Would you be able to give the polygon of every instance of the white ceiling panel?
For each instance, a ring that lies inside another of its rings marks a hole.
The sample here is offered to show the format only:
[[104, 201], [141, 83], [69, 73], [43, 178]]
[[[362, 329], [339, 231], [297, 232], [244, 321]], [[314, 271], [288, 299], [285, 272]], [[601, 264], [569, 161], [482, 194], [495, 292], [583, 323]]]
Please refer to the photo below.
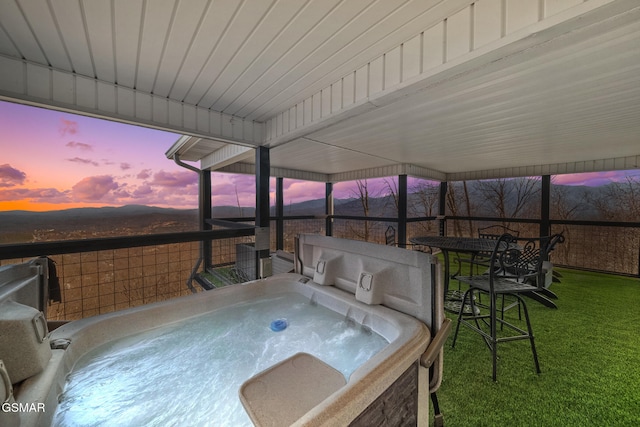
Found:
[[[90, 46], [85, 31], [85, 20], [83, 8], [79, 7], [77, 0], [58, 0], [60, 1], [50, 2], [52, 18], [56, 24], [59, 33], [47, 33], [47, 37], [54, 38], [61, 37], [61, 43], [66, 47], [65, 52], [69, 56], [70, 68], [60, 68], [60, 70], [73, 72], [83, 76], [94, 78], [96, 73], [92, 58], [95, 53], [91, 50], [96, 46]], [[40, 14], [44, 14], [44, 5], [40, 5]], [[24, 57], [29, 61], [38, 62], [30, 57]]]
[[[196, 104], [210, 108], [218, 97], [216, 89], [220, 90], [220, 86], [223, 82], [217, 85], [224, 73], [238, 73], [242, 71], [242, 65], [237, 63], [239, 57], [244, 57], [245, 60], [253, 58], [260, 53], [256, 46], [256, 41], [261, 40], [262, 33], [258, 32], [262, 27], [266, 30], [265, 38], [269, 40], [272, 36], [269, 32], [274, 30], [277, 20], [273, 23], [275, 2], [264, 1], [262, 2], [245, 2], [241, 4], [216, 47], [215, 60], [208, 62], [196, 84], [200, 83], [194, 92], [199, 94]], [[246, 57], [239, 53], [247, 52]]]
[[[272, 166], [326, 174], [336, 174], [341, 172], [386, 166], [394, 163], [393, 161], [380, 156], [375, 153], [361, 153], [336, 146], [330, 146], [307, 139], [302, 139], [291, 145], [284, 145], [273, 149], [270, 156]], [[295, 162], [290, 161], [295, 158]]]
[[144, 4], [143, 0], [131, 0], [127, 3], [127, 7], [123, 7], [120, 3], [114, 3], [114, 22], [118, 24], [114, 35], [115, 55], [116, 75], [116, 82], [120, 85], [131, 88], [135, 87], [138, 52], [140, 42], [142, 15]]
[[[561, 49], [531, 51], [506, 61], [493, 71], [487, 68], [442, 82], [435, 83], [425, 91], [311, 134], [309, 138], [362, 153], [373, 153], [399, 163], [408, 163], [449, 173], [480, 169], [496, 169], [506, 164], [517, 166], [591, 160], [613, 157], [633, 156], [640, 154], [640, 22], [617, 29], [600, 40], [584, 40]], [[607, 141], [616, 141], [613, 146]]]
[[265, 53], [269, 47], [280, 41], [280, 37], [284, 30], [291, 25], [294, 18], [302, 12], [303, 2], [293, 0], [275, 3], [266, 11], [260, 24], [256, 26], [254, 31], [245, 42], [242, 51], [247, 54], [238, 55], [238, 49], [234, 54], [233, 58], [208, 89], [203, 99], [202, 103], [215, 110], [228, 112], [231, 96], [237, 98], [233, 91], [236, 81], [262, 60], [268, 58]]
[[[281, 65], [290, 70], [287, 74], [280, 77], [267, 74], [264, 79], [270, 84], [251, 98], [247, 99], [243, 108], [238, 110], [231, 108], [229, 112], [243, 116], [247, 115], [263, 121], [275, 112], [284, 109], [283, 104], [292, 105], [341, 78], [347, 73], [381, 55], [391, 47], [406, 41], [428, 25], [429, 19], [420, 19], [436, 4], [445, 2], [418, 0], [411, 1], [395, 0], [357, 2], [349, 0], [341, 2], [324, 17], [283, 59]], [[448, 3], [456, 6], [464, 2], [456, 1]]]
[[[113, 2], [98, 1], [96, 2], [86, 2], [82, 3], [83, 16], [87, 30], [88, 40], [90, 50], [96, 78], [106, 82], [116, 82], [116, 69], [114, 49], [114, 37], [115, 23], [113, 19]], [[133, 33], [128, 36], [136, 40]]]
[[170, 96], [174, 99], [179, 99], [191, 104], [196, 104], [202, 96], [202, 92], [209, 84], [205, 78], [200, 79], [210, 61], [215, 61], [215, 54], [230, 23], [236, 14], [242, 2], [241, 0], [228, 0], [208, 7], [204, 13], [198, 28], [197, 35], [194, 39], [180, 72], [180, 78], [175, 80]]
[[9, 37], [12, 43], [17, 49], [19, 55], [28, 58], [32, 58], [36, 62], [47, 64], [49, 61], [40, 46], [33, 32], [33, 26], [39, 22], [32, 23], [27, 21], [19, 5], [13, 1], [0, 1], [0, 24]]
[[156, 7], [150, 8], [145, 8], [142, 20], [139, 25], [142, 31], [138, 56], [136, 63], [136, 72], [135, 89], [148, 93], [152, 93], [154, 88], [165, 46], [175, 12], [175, 0], [153, 0]]
[[183, 68], [185, 59], [192, 48], [194, 39], [197, 35], [200, 28], [201, 19], [205, 14], [210, 3], [206, 0], [193, 0], [188, 2], [179, 2], [172, 18], [170, 27], [166, 37], [158, 68], [158, 73], [155, 80], [152, 91], [156, 95], [168, 97], [181, 69]]
[[[27, 21], [31, 23], [31, 27], [39, 44], [41, 45], [42, 51], [46, 53], [47, 59], [50, 65], [57, 68], [68, 69], [71, 65], [63, 43], [61, 39], [58, 35], [59, 34], [57, 25], [51, 13], [42, 13], [42, 5], [35, 2], [24, 1], [19, 4]], [[53, 33], [57, 37], [50, 37]]]
[[296, 6], [291, 8], [297, 12], [291, 17], [291, 21], [284, 25], [279, 32], [262, 51], [253, 60], [249, 65], [238, 74], [236, 79], [227, 87], [222, 95], [216, 100], [214, 105], [221, 110], [235, 114], [239, 114], [239, 110], [252, 100], [256, 93], [260, 93], [268, 87], [270, 73], [277, 78], [278, 74], [277, 69], [288, 63], [294, 66], [296, 62], [291, 55], [298, 45], [305, 44], [306, 40], [327, 13], [335, 7], [339, 0], [328, 0], [323, 2], [302, 2], [298, 1]]

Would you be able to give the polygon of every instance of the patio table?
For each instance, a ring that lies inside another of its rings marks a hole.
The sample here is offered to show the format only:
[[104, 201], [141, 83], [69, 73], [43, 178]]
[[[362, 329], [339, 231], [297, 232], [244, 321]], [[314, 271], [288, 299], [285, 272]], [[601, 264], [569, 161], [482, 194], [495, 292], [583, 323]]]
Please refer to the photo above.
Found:
[[435, 236], [412, 237], [409, 241], [415, 245], [426, 246], [432, 249], [439, 248], [444, 256], [445, 281], [444, 285], [445, 295], [448, 291], [449, 283], [451, 277], [450, 268], [449, 252], [462, 253], [470, 254], [474, 256], [482, 252], [493, 252], [497, 241], [495, 240], [481, 238], [461, 237]]
[[[444, 267], [445, 279], [444, 277], [445, 310], [456, 313], [460, 310], [461, 297], [458, 291], [449, 292], [449, 284], [451, 276], [449, 252], [470, 254], [475, 257], [479, 253], [483, 253], [492, 252], [495, 248], [497, 241], [491, 239], [467, 237], [431, 236], [419, 236], [410, 238], [410, 242], [415, 245], [422, 246], [426, 246], [432, 249], [437, 248], [441, 250], [444, 260]], [[532, 292], [525, 295], [551, 308], [558, 308], [554, 302], [542, 295]], [[459, 273], [459, 268], [456, 273]]]

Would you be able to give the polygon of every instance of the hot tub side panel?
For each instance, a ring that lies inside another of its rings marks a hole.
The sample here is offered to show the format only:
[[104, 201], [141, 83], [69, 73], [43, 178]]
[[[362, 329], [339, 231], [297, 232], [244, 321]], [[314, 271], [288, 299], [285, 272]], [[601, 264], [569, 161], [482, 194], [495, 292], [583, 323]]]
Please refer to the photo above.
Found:
[[353, 427], [388, 426], [404, 427], [415, 426], [419, 423], [417, 419], [418, 413], [418, 362], [415, 362], [387, 389], [353, 421], [348, 426]]

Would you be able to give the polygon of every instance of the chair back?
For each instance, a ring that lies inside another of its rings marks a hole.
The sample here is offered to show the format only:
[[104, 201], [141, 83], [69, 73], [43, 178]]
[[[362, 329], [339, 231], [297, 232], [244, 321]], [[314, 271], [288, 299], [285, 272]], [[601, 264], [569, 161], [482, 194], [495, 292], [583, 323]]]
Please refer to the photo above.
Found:
[[[513, 237], [517, 238], [519, 235], [519, 231], [511, 229], [505, 226], [501, 225], [493, 225], [478, 229], [478, 237], [482, 239], [495, 240], [499, 240], [503, 235], [508, 234]], [[489, 252], [484, 252], [482, 251], [477, 254], [478, 255], [485, 258], [490, 256], [492, 254]]]
[[549, 258], [550, 253], [555, 249], [556, 245], [563, 243], [565, 240], [563, 233], [559, 233], [551, 236], [547, 238], [545, 247], [544, 252], [544, 256], [545, 260], [548, 260]]
[[518, 238], [513, 241], [514, 245], [504, 252], [501, 261], [506, 274], [510, 275], [521, 281], [523, 281], [538, 274], [541, 270], [542, 266], [541, 248], [543, 247], [544, 238]]
[[394, 227], [392, 226], [388, 226], [385, 232], [385, 244], [389, 246], [395, 246], [396, 244], [396, 231]]
[[556, 245], [563, 242], [564, 238], [562, 234], [556, 234], [551, 236], [536, 238], [513, 238], [510, 242], [508, 249], [498, 253], [498, 265], [494, 267], [498, 273], [515, 279], [521, 282], [535, 282], [536, 286], [543, 287], [545, 283], [545, 271], [544, 267], [549, 258], [550, 252], [554, 250]]
[[510, 234], [511, 236], [518, 237], [519, 235], [519, 231], [511, 229], [505, 226], [501, 225], [493, 225], [485, 227], [478, 229], [478, 237], [485, 239], [498, 240], [502, 235], [506, 234]]

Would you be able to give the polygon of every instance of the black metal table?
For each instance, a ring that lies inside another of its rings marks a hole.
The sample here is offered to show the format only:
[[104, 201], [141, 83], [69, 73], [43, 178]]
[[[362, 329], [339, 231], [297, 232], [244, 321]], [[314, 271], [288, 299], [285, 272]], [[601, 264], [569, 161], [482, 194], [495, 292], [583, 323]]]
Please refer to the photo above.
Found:
[[[495, 249], [497, 240], [482, 238], [439, 236], [422, 236], [410, 238], [410, 242], [415, 245], [426, 246], [432, 249], [437, 248], [441, 250], [444, 259], [445, 281], [444, 285], [445, 297], [445, 308], [449, 311], [457, 313], [460, 307], [461, 299], [458, 291], [452, 292], [449, 291], [449, 284], [451, 276], [449, 252], [469, 254], [475, 256], [479, 253], [490, 253]], [[526, 295], [547, 306], [553, 308], [557, 308], [555, 303], [542, 295], [533, 292]]]
[[459, 237], [435, 236], [425, 236], [421, 237], [414, 237], [409, 240], [415, 245], [426, 246], [432, 249], [439, 248], [443, 255], [444, 259], [445, 279], [444, 287], [445, 293], [448, 291], [450, 276], [450, 267], [449, 252], [462, 253], [470, 254], [475, 256], [479, 253], [490, 253], [495, 249], [497, 241], [495, 240], [481, 238]]

